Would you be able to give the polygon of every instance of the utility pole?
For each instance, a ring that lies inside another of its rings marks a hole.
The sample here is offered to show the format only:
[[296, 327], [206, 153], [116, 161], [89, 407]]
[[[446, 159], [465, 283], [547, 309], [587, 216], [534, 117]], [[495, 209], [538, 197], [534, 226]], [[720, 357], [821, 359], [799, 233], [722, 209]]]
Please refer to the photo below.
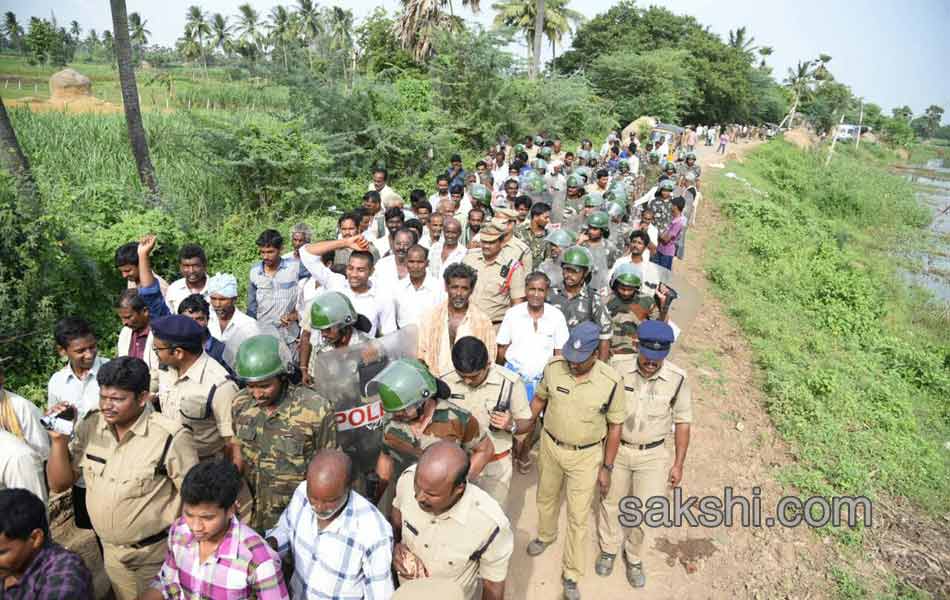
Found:
[[856, 141], [856, 149], [859, 147], [862, 133], [863, 115], [863, 97], [860, 102], [860, 114], [859, 118], [858, 131]]
[[[827, 167], [830, 163], [838, 136], [838, 127], [836, 127], [831, 145], [828, 156], [826, 160], [825, 166]], [[845, 118], [845, 114], [843, 113], [839, 122], [839, 126], [843, 123]]]

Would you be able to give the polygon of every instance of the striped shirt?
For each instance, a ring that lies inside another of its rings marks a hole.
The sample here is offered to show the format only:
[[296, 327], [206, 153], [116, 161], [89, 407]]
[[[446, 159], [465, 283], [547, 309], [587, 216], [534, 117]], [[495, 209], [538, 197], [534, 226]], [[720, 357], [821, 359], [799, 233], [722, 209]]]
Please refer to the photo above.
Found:
[[199, 556], [199, 544], [182, 516], [170, 528], [165, 560], [151, 587], [160, 591], [164, 598], [179, 598], [191, 600], [228, 600], [234, 598], [255, 598], [259, 600], [288, 600], [289, 596], [284, 582], [279, 555], [254, 530], [232, 517], [229, 529], [213, 554], [202, 563]]
[[277, 271], [271, 276], [265, 272], [262, 262], [256, 263], [249, 271], [247, 314], [262, 324], [272, 325], [283, 334], [285, 342], [290, 343], [299, 336], [299, 327], [296, 321], [292, 321], [286, 325], [281, 323], [281, 317], [295, 311], [297, 300], [297, 284], [300, 278], [300, 260], [281, 258]]
[[267, 536], [276, 539], [281, 556], [292, 551], [295, 569], [289, 585], [294, 600], [388, 600], [394, 592], [391, 574], [393, 536], [391, 526], [379, 511], [358, 493], [351, 491], [345, 509], [322, 531], [306, 494], [307, 481], [303, 481], [297, 487], [290, 503], [281, 516], [275, 528], [267, 532]]

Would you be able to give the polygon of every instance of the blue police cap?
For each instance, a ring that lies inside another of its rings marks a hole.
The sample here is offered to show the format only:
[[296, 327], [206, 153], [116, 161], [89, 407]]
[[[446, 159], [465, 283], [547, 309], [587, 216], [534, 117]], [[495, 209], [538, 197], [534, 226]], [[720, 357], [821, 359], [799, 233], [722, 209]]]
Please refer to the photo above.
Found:
[[664, 360], [669, 353], [671, 346], [674, 341], [674, 333], [670, 325], [666, 322], [654, 320], [648, 320], [642, 322], [639, 326], [637, 332], [640, 353], [650, 360]]
[[171, 315], [152, 320], [150, 324], [153, 336], [171, 344], [199, 344], [203, 341], [204, 329], [196, 321], [189, 317], [181, 315]]
[[568, 362], [578, 363], [586, 361], [598, 346], [600, 333], [600, 327], [596, 324], [590, 321], [584, 321], [575, 327], [562, 349], [562, 354]]

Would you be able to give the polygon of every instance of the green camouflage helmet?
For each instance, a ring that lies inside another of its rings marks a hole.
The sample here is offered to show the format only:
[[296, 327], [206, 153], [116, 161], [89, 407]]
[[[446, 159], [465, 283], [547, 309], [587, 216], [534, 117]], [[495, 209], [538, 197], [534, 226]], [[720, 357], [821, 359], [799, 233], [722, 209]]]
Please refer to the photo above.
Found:
[[248, 383], [263, 381], [288, 372], [280, 355], [279, 348], [279, 341], [271, 335], [257, 335], [247, 339], [240, 345], [237, 355], [235, 367], [236, 373], [241, 380]]
[[591, 214], [587, 217], [586, 223], [588, 228], [598, 228], [606, 231], [609, 226], [609, 215], [605, 212], [599, 211]]
[[675, 184], [671, 179], [667, 179], [662, 181], [658, 184], [658, 189], [660, 190], [673, 191], [675, 188]]
[[562, 248], [566, 248], [571, 246], [576, 242], [576, 238], [569, 231], [562, 229], [556, 229], [548, 233], [544, 239], [547, 242]]
[[597, 208], [601, 207], [604, 203], [604, 198], [602, 194], [598, 193], [589, 193], [583, 197], [583, 205], [586, 207], [592, 207]]
[[622, 205], [617, 202], [611, 201], [605, 205], [604, 209], [609, 217], [614, 218], [621, 217], [625, 211]]
[[639, 270], [630, 263], [624, 263], [617, 267], [610, 282], [611, 289], [618, 283], [624, 285], [636, 288], [639, 288], [641, 284], [641, 274]]
[[621, 159], [618, 164], [618, 168], [621, 173], [628, 173], [630, 170], [630, 165], [628, 159]]
[[514, 149], [515, 155], [519, 154], [526, 151], [526, 148], [524, 144], [519, 143], [515, 145]]
[[340, 292], [330, 291], [314, 297], [311, 308], [311, 321], [313, 328], [321, 330], [340, 325], [355, 325], [359, 316], [349, 298]]
[[480, 204], [489, 205], [491, 201], [491, 192], [487, 187], [478, 183], [476, 183], [471, 185], [470, 194], [473, 199]]
[[546, 160], [550, 160], [553, 152], [551, 146], [543, 146], [539, 151], [539, 156]]
[[573, 173], [566, 178], [566, 184], [568, 188], [584, 188], [584, 183], [583, 178], [579, 174]]
[[434, 376], [430, 373], [423, 363], [415, 359], [400, 359], [392, 362], [372, 379], [366, 386], [366, 392], [367, 396], [379, 395], [382, 404], [385, 411], [391, 413], [407, 409], [437, 395], [438, 391], [438, 383]]
[[593, 257], [589, 249], [582, 246], [572, 246], [565, 251], [561, 257], [561, 265], [569, 265], [590, 270], [593, 263]]

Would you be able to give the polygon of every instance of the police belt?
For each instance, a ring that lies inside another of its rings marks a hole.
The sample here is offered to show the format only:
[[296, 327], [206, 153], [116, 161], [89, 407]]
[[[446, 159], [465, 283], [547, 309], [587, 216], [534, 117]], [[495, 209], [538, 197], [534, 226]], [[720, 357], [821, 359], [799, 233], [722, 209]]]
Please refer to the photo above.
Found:
[[603, 438], [602, 439], [592, 443], [580, 445], [569, 444], [559, 440], [552, 434], [546, 428], [545, 431], [555, 444], [563, 448], [576, 451], [586, 449], [598, 445], [602, 444]]
[[140, 549], [145, 548], [165, 539], [168, 537], [168, 530], [167, 529], [129, 545], [132, 549]]
[[621, 444], [639, 450], [646, 450], [654, 448], [664, 444], [665, 439], [661, 439], [647, 444], [637, 444], [625, 441], [621, 439]]

